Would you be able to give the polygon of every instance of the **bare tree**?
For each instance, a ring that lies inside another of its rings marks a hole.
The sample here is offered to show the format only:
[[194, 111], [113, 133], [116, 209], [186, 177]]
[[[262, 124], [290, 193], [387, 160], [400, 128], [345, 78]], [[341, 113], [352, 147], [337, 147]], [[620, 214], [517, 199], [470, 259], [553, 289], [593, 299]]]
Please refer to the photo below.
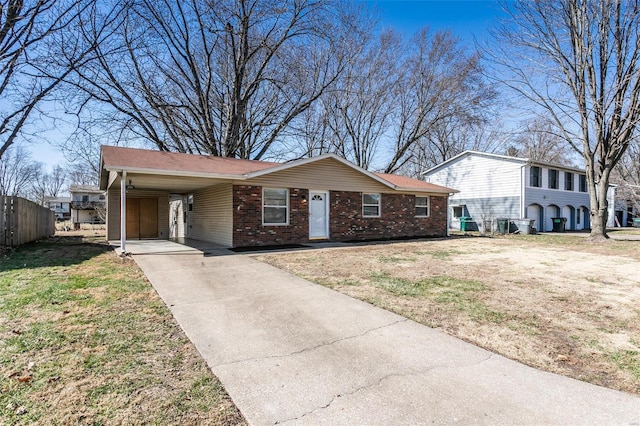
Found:
[[386, 171], [418, 176], [428, 167], [472, 147], [488, 147], [493, 144], [481, 140], [480, 135], [485, 134], [488, 124], [488, 107], [495, 99], [496, 93], [484, 83], [477, 55], [465, 52], [459, 41], [448, 32], [431, 33], [425, 28], [408, 41], [403, 41], [390, 31], [377, 38], [364, 39], [366, 43], [362, 50], [354, 50], [345, 71], [333, 89], [322, 96], [322, 103], [317, 105], [305, 116], [300, 129], [300, 138], [304, 140], [307, 155], [332, 151], [366, 169], [373, 167], [374, 160], [386, 155], [388, 161], [381, 166]]
[[55, 166], [51, 172], [47, 173], [42, 166], [37, 168], [33, 174], [30, 181], [26, 196], [31, 200], [43, 206], [47, 197], [55, 197], [59, 196], [63, 189], [68, 186], [68, 175], [66, 170], [60, 166]]
[[85, 163], [80, 162], [68, 163], [70, 164], [66, 167], [66, 171], [68, 178], [69, 183], [75, 185], [90, 185], [95, 186], [99, 184], [98, 178], [98, 174], [93, 172], [92, 168]]
[[[311, 106], [341, 73], [348, 54], [347, 36], [356, 28], [358, 20], [349, 15], [348, 4], [323, 0], [213, 0], [197, 1], [162, 0], [158, 1], [118, 2], [120, 20], [111, 22], [109, 41], [94, 44], [97, 60], [78, 70], [77, 86], [87, 97], [81, 100], [82, 112], [96, 104], [102, 105], [92, 111], [102, 111], [102, 119], [118, 129], [120, 138], [138, 138], [149, 141], [162, 150], [257, 159], [266, 156], [291, 122]], [[88, 44], [95, 36], [95, 26], [99, 19], [91, 18], [84, 21], [82, 34]]]
[[627, 208], [631, 208], [637, 216], [640, 212], [640, 141], [637, 137], [630, 145], [628, 149], [617, 165], [612, 175], [612, 179], [618, 185], [616, 189], [616, 199], [623, 201]]
[[559, 135], [584, 158], [591, 208], [591, 240], [600, 241], [607, 238], [606, 229], [608, 204], [607, 194], [611, 172], [623, 156], [637, 132], [640, 115], [640, 70], [638, 62], [640, 54], [640, 2], [636, 0], [528, 0], [515, 2], [504, 9], [512, 16], [495, 34], [500, 42], [507, 42], [502, 50], [494, 52], [493, 59], [499, 67], [500, 79], [552, 120]]
[[465, 117], [451, 116], [443, 119], [433, 124], [425, 136], [411, 147], [408, 160], [395, 172], [419, 179], [425, 171], [467, 150], [495, 153], [504, 151], [504, 147], [512, 135], [508, 132], [503, 131], [500, 124], [497, 120], [490, 120], [480, 116], [479, 119], [469, 120]]
[[69, 138], [59, 143], [59, 147], [65, 156], [68, 163], [66, 170], [70, 184], [83, 185], [97, 185], [100, 165], [100, 144], [114, 144], [113, 135], [104, 133], [104, 128], [101, 126], [93, 126], [88, 128], [80, 124]]
[[[480, 124], [484, 119], [483, 114], [496, 95], [495, 91], [484, 82], [478, 55], [466, 53], [458, 40], [448, 32], [437, 32], [432, 35], [426, 27], [416, 34], [407, 48], [408, 54], [403, 59], [399, 67], [402, 72], [398, 79], [395, 120], [392, 130], [393, 138], [392, 156], [385, 169], [385, 173], [394, 173], [417, 156], [425, 155], [430, 149], [426, 146], [443, 142], [447, 144], [448, 138], [437, 134], [451, 132], [457, 124], [464, 122]], [[445, 146], [439, 146], [445, 159], [457, 154], [456, 150], [451, 151]]]
[[617, 174], [618, 179], [626, 182], [631, 185], [640, 186], [640, 139], [636, 138], [629, 146], [629, 147], [620, 161], [617, 166]]
[[4, 106], [0, 112], [0, 160], [21, 133], [36, 109], [70, 73], [74, 67], [84, 59], [86, 52], [81, 53], [73, 37], [69, 37], [65, 33], [71, 31], [74, 23], [91, 0], [0, 0], [0, 102]]
[[327, 124], [331, 130], [332, 151], [365, 169], [370, 168], [379, 144], [392, 124], [395, 101], [394, 97], [400, 73], [396, 67], [402, 47], [400, 38], [392, 32], [386, 32], [363, 47], [361, 52], [353, 51], [351, 60], [347, 66], [345, 72], [338, 81], [337, 87], [323, 99], [323, 105], [327, 114]]
[[555, 126], [547, 120], [539, 119], [528, 124], [525, 130], [518, 134], [513, 145], [515, 156], [523, 157], [533, 160], [559, 164], [568, 166], [572, 165], [571, 155], [575, 152], [566, 143], [564, 139], [558, 135], [555, 130]]
[[18, 144], [6, 149], [4, 155], [0, 160], [0, 195], [28, 197], [31, 192], [33, 179], [41, 173], [42, 165], [32, 160], [28, 151]]

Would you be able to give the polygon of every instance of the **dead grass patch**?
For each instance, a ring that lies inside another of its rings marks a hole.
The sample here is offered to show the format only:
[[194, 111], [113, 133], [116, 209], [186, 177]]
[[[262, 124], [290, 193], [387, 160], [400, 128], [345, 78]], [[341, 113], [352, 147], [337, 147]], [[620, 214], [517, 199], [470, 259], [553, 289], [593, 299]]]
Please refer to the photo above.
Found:
[[578, 236], [539, 236], [468, 238], [384, 244], [356, 247], [282, 253], [256, 256], [260, 260], [336, 290], [412, 319], [531, 366], [615, 389], [640, 394], [640, 276], [640, 241], [612, 241], [599, 245], [588, 243]]
[[27, 424], [244, 424], [244, 419], [138, 268], [132, 260], [120, 259], [102, 242], [73, 235], [26, 246], [13, 251], [0, 261], [0, 420], [2, 425]]

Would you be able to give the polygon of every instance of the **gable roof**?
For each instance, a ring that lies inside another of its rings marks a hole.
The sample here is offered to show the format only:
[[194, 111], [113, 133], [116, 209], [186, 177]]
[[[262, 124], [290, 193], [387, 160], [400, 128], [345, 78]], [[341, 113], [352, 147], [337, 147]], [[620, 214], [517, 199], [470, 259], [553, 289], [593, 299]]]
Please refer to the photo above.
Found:
[[337, 161], [394, 190], [446, 194], [459, 192], [453, 189], [402, 176], [369, 172], [334, 154], [324, 154], [319, 156], [281, 163], [220, 157], [158, 151], [143, 149], [108, 146], [101, 146], [101, 187], [106, 186], [107, 172], [111, 171], [118, 172], [122, 171], [155, 174], [193, 177], [220, 178], [239, 180], [245, 180], [281, 171], [327, 159]]
[[559, 169], [580, 173], [580, 172], [584, 173], [584, 170], [579, 168], [561, 165], [556, 163], [551, 163], [535, 160], [528, 158], [523, 158], [497, 154], [468, 150], [467, 150], [433, 167], [422, 173], [423, 176], [429, 175], [447, 166], [463, 157], [476, 156], [484, 157], [504, 161], [514, 162], [522, 164], [531, 164], [550, 168]]

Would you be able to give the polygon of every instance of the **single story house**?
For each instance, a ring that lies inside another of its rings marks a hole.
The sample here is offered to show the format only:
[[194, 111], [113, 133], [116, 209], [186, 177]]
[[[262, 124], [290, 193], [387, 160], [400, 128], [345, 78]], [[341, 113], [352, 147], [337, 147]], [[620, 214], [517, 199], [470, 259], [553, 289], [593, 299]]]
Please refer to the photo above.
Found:
[[[533, 227], [540, 231], [553, 231], [553, 218], [566, 218], [565, 230], [586, 230], [590, 228], [590, 203], [584, 170], [529, 159], [472, 151], [466, 151], [422, 173], [426, 181], [440, 185], [455, 187], [460, 190], [450, 198], [450, 227], [459, 229], [461, 220], [469, 220], [480, 228], [488, 221], [491, 222], [498, 218], [515, 219], [529, 219], [533, 221]], [[614, 206], [615, 188], [611, 186], [608, 193], [609, 209], [608, 226], [614, 226]]]
[[401, 176], [369, 172], [333, 154], [283, 163], [267, 162], [108, 146], [102, 146], [101, 151], [100, 189], [107, 192], [107, 236], [108, 240], [189, 238], [215, 243], [227, 247], [238, 247], [305, 243], [312, 241], [337, 241], [387, 239], [411, 237], [438, 237], [447, 235], [447, 204], [449, 195], [457, 191], [449, 188]]

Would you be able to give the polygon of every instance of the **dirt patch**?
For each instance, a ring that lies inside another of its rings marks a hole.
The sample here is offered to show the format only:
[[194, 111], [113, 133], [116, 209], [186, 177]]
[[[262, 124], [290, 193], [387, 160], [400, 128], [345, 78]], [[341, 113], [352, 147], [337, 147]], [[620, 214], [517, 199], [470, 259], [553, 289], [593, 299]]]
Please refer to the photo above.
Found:
[[470, 238], [387, 244], [264, 255], [256, 258], [359, 299], [369, 302], [531, 366], [605, 386], [634, 393], [640, 393], [640, 277], [639, 241], [617, 241], [602, 245], [593, 245], [576, 238], [548, 239], [540, 237]]

